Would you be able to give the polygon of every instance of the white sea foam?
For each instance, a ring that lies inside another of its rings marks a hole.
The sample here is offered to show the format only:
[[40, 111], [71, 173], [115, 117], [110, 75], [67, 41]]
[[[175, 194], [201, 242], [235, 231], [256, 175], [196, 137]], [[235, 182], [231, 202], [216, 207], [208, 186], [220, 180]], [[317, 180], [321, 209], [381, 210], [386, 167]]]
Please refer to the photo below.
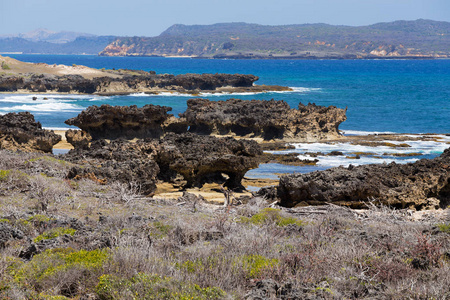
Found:
[[298, 87], [289, 87], [294, 91], [286, 91], [288, 92], [305, 93], [309, 92], [313, 92], [322, 91], [322, 89], [320, 88], [314, 88]]
[[289, 87], [293, 90], [289, 91], [272, 91], [250, 92], [231, 92], [209, 93], [200, 93], [193, 95], [188, 93], [172, 92], [163, 92], [156, 94], [137, 93], [131, 94], [128, 96], [137, 97], [147, 97], [162, 96], [166, 96], [193, 97], [198, 96], [205, 97], [209, 97], [229, 95], [244, 96], [248, 96], [260, 94], [273, 93], [306, 93], [314, 91], [319, 91], [323, 89], [317, 88], [295, 87]]
[[[27, 95], [19, 94], [9, 94], [7, 95], [3, 95], [0, 99], [0, 103], [44, 103], [67, 102], [71, 102], [80, 100], [103, 99], [97, 96], [85, 95], [46, 95], [48, 94], [43, 95], [31, 94]], [[35, 96], [36, 100], [32, 100]]]
[[[348, 143], [296, 143], [292, 144], [296, 149], [292, 149], [279, 151], [269, 151], [267, 152], [275, 154], [298, 153], [299, 159], [308, 160], [318, 159], [317, 166], [324, 167], [330, 167], [368, 164], [379, 163], [404, 163], [415, 162], [423, 156], [431, 155], [435, 156], [441, 154], [448, 146], [447, 141], [450, 137], [443, 135], [435, 135], [443, 138], [438, 141], [431, 140], [429, 141], [418, 140], [396, 141], [387, 140], [385, 141], [393, 144], [400, 144], [405, 143], [411, 147], [403, 147], [375, 146], [355, 145]], [[420, 153], [420, 155], [400, 157], [394, 155], [396, 154], [410, 154], [413, 153]], [[339, 151], [343, 155], [326, 155], [333, 151]], [[355, 159], [358, 153], [367, 153], [365, 154], [360, 154], [358, 159]], [[323, 153], [318, 155], [316, 153]]]
[[9, 112], [11, 111], [15, 112], [19, 111], [42, 112], [62, 112], [60, 111], [69, 112], [76, 112], [80, 111], [84, 108], [82, 107], [74, 104], [54, 102], [55, 103], [44, 103], [33, 105], [19, 105], [10, 107], [0, 108], [1, 111], [5, 111]]
[[395, 134], [395, 132], [391, 132], [387, 131], [383, 132], [373, 131], [366, 131], [348, 130], [342, 130], [341, 128], [340, 132], [348, 136], [357, 136], [370, 135], [387, 134]]

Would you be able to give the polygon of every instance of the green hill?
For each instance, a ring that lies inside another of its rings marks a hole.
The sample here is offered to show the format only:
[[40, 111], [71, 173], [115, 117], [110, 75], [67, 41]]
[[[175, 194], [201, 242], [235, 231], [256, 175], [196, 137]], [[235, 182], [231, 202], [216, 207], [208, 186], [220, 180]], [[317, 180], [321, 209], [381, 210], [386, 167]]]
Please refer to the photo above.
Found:
[[99, 55], [113, 56], [193, 56], [211, 58], [350, 58], [403, 57], [407, 58], [422, 57], [442, 57], [447, 58], [450, 54], [450, 23], [419, 19], [415, 21], [398, 21], [386, 23], [380, 23], [368, 26], [338, 26], [323, 24], [311, 24], [272, 26], [242, 23], [223, 23], [211, 25], [173, 25], [157, 37], [124, 37], [118, 38], [104, 49]]

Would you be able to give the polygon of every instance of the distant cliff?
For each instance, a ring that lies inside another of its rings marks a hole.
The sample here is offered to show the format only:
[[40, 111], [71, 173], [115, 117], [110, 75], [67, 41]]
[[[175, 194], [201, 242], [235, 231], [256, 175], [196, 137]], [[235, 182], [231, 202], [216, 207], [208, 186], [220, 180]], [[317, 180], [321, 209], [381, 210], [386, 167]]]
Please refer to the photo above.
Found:
[[126, 37], [118, 38], [107, 46], [100, 54], [106, 56], [191, 56], [209, 58], [308, 58], [419, 58], [448, 58], [450, 54], [450, 23], [419, 19], [415, 21], [398, 21], [386, 23], [380, 23], [368, 26], [336, 26], [324, 24], [314, 24], [270, 26], [242, 23], [225, 23], [210, 25], [174, 25], [156, 37]]

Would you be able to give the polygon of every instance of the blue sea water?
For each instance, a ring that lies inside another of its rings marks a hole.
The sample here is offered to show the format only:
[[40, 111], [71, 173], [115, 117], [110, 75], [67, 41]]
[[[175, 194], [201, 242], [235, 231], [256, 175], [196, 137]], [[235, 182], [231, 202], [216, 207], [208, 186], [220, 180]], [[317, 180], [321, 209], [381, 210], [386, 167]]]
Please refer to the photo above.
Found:
[[[314, 103], [327, 106], [332, 105], [342, 108], [347, 108], [347, 119], [339, 128], [347, 133], [367, 132], [423, 133], [450, 134], [450, 60], [214, 60], [175, 58], [75, 56], [65, 55], [10, 55], [11, 57], [28, 62], [43, 62], [48, 64], [83, 65], [95, 68], [138, 69], [160, 73], [180, 74], [189, 73], [232, 73], [253, 74], [259, 76], [257, 84], [280, 85], [292, 87], [294, 92], [229, 95], [202, 95], [211, 100], [225, 100], [231, 98], [277, 100], [284, 100], [292, 107], [297, 107], [299, 103]], [[63, 121], [75, 116], [88, 106], [105, 104], [116, 105], [136, 105], [155, 104], [173, 107], [172, 114], [177, 115], [186, 109], [186, 101], [192, 96], [171, 94], [155, 95], [136, 95], [104, 97], [87, 95], [37, 95], [38, 101], [31, 100], [34, 95], [0, 94], [0, 115], [8, 112], [31, 111], [44, 127], [53, 128], [67, 128]], [[331, 159], [324, 157], [317, 168], [294, 168], [273, 164], [264, 166], [253, 172], [255, 176], [267, 177], [269, 174], [298, 171], [303, 172], [349, 163], [344, 161], [345, 157]], [[410, 150], [418, 150], [431, 157], [439, 154], [445, 149], [448, 137], [444, 137], [444, 143], [439, 145], [421, 144]], [[349, 153], [355, 149], [343, 145], [332, 150], [343, 150]], [[298, 144], [296, 151], [302, 152], [303, 145]], [[369, 158], [358, 162], [363, 163], [374, 162]], [[401, 159], [404, 162], [416, 160], [417, 158]], [[309, 152], [316, 146], [308, 145]]]
[[[121, 68], [151, 70], [161, 73], [181, 74], [186, 73], [234, 73], [253, 74], [260, 77], [256, 84], [271, 84], [288, 86], [296, 89], [293, 93], [268, 93], [252, 95], [239, 95], [205, 96], [213, 100], [223, 100], [233, 97], [245, 99], [274, 99], [287, 101], [291, 107], [297, 107], [299, 102], [306, 104], [309, 102], [327, 106], [332, 105], [342, 108], [348, 108], [347, 119], [339, 128], [346, 130], [409, 133], [450, 133], [450, 60], [214, 60], [175, 58], [77, 56], [62, 55], [10, 55], [20, 60], [31, 62], [42, 62], [50, 64], [83, 65], [96, 68]], [[0, 95], [0, 113], [28, 110], [34, 113], [37, 119], [46, 127], [65, 127], [64, 120], [76, 115], [87, 106], [106, 103], [113, 105], [132, 105], [158, 104], [172, 107], [175, 115], [185, 110], [187, 100], [191, 96], [176, 96], [172, 95], [139, 97], [133, 96], [100, 97], [90, 96], [66, 96], [48, 97], [51, 101], [40, 100], [35, 102], [30, 101], [30, 96], [16, 96]]]

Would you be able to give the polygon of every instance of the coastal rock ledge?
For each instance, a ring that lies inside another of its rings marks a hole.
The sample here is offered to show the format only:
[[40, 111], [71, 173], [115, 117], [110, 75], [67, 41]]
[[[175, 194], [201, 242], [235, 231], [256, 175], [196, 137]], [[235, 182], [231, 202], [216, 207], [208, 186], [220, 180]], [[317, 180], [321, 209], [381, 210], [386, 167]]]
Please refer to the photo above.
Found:
[[37, 151], [42, 152], [51, 153], [53, 146], [61, 140], [61, 136], [56, 134], [52, 131], [43, 129], [40, 123], [35, 121], [34, 116], [28, 112], [22, 112], [18, 113], [10, 113], [0, 116], [0, 149], [17, 150], [28, 152], [32, 152]]
[[304, 141], [311, 142], [339, 138], [338, 126], [346, 119], [346, 110], [331, 106], [327, 107], [311, 104], [305, 105], [299, 102], [298, 109], [293, 109], [284, 101], [245, 100], [231, 99], [224, 101], [212, 101], [205, 99], [189, 99], [187, 103], [188, 108], [179, 118], [189, 126], [189, 131], [198, 134], [229, 135], [253, 138], [261, 138], [265, 140], [282, 140], [288, 142], [295, 142]]
[[308, 205], [322, 205], [326, 203], [331, 203], [356, 208], [365, 208], [368, 201], [374, 200], [376, 204], [389, 205], [396, 208], [411, 208], [422, 209], [442, 207], [447, 207], [450, 203], [450, 148], [445, 150], [441, 156], [434, 159], [423, 159], [414, 163], [400, 164], [393, 163], [385, 164], [342, 167], [338, 167], [323, 171], [318, 171], [306, 174], [294, 174], [281, 177], [277, 192], [281, 205], [289, 207]]
[[92, 106], [81, 112], [77, 117], [67, 120], [66, 124], [76, 126], [88, 133], [94, 140], [103, 138], [112, 139], [123, 138], [127, 139], [140, 138], [158, 138], [170, 132], [179, 134], [187, 132], [204, 135], [235, 136], [268, 140], [282, 140], [288, 142], [311, 142], [335, 139], [340, 136], [338, 127], [346, 118], [346, 110], [331, 106], [325, 107], [312, 104], [304, 105], [300, 103], [297, 109], [293, 109], [284, 101], [245, 100], [231, 99], [224, 101], [212, 101], [200, 98], [187, 100], [188, 109], [177, 118], [167, 112], [171, 111], [170, 107], [151, 105], [146, 105], [141, 108], [134, 106], [127, 107], [103, 105], [99, 107]]

